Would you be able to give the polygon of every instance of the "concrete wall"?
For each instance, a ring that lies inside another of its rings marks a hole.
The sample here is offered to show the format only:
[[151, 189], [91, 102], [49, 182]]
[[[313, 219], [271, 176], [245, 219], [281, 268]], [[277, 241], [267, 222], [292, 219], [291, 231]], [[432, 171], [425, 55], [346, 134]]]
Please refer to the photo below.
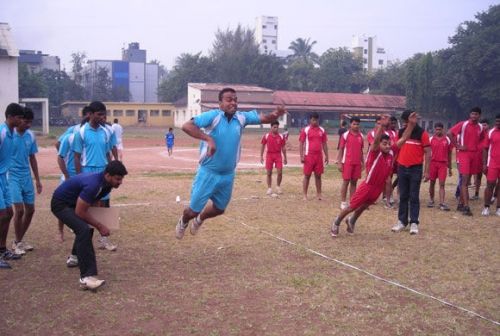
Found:
[[0, 122], [5, 122], [5, 110], [8, 105], [13, 102], [18, 103], [19, 101], [19, 92], [18, 69], [18, 57], [0, 57]]

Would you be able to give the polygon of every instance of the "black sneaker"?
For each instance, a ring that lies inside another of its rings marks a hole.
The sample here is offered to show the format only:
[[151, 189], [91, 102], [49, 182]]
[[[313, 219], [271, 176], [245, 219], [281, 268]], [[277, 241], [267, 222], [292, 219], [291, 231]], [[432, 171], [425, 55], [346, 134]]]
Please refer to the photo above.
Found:
[[463, 215], [468, 216], [473, 216], [473, 215], [469, 207], [467, 206], [466, 205], [463, 209]]
[[21, 259], [22, 256], [18, 254], [14, 253], [8, 249], [2, 253], [0, 257], [5, 260], [16, 260]]
[[4, 260], [0, 257], [0, 269], [11, 269], [11, 267], [8, 262]]
[[457, 209], [455, 210], [463, 212], [464, 210], [464, 205], [462, 204], [458, 204], [457, 207]]
[[353, 223], [352, 224], [351, 219], [349, 216], [345, 221], [347, 225], [347, 232], [351, 234], [355, 233], [354, 232], [355, 223]]

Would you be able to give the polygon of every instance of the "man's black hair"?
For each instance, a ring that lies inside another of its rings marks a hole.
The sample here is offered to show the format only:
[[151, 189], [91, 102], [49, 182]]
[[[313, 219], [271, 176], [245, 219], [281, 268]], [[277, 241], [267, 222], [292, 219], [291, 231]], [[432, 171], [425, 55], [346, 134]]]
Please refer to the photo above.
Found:
[[125, 167], [121, 161], [116, 160], [109, 162], [106, 167], [104, 172], [112, 176], [124, 176], [128, 174], [128, 173]]
[[439, 122], [437, 122], [434, 124], [434, 128], [444, 128], [444, 127], [443, 123]]
[[411, 113], [415, 112], [415, 111], [411, 109], [408, 109], [404, 110], [401, 116], [401, 118], [402, 120], [407, 122]]
[[119, 121], [116, 117], [113, 122], [116, 123], [120, 122]]
[[496, 115], [495, 119], [500, 119], [500, 113]]
[[317, 112], [313, 112], [312, 114], [311, 112], [309, 119], [314, 119], [312, 118], [317, 119], [319, 120], [319, 114]]
[[32, 109], [28, 107], [25, 107], [24, 110], [24, 114], [23, 119], [29, 120], [33, 120], [34, 118], [34, 114]]
[[471, 108], [470, 112], [475, 112], [479, 114], [480, 114], [482, 113], [481, 108], [476, 106], [476, 107]]
[[92, 112], [89, 106], [87, 105], [88, 106], [84, 106], [82, 109], [82, 117], [86, 117], [88, 113]]
[[341, 125], [342, 127], [346, 127], [347, 125], [347, 124], [346, 120], [342, 120]]
[[6, 118], [10, 116], [24, 116], [24, 108], [20, 105], [16, 103], [10, 103], [7, 107], [5, 111], [5, 116]]
[[384, 133], [384, 134], [381, 135], [380, 141], [386, 140], [390, 141], [390, 139], [389, 135], [388, 135]]
[[489, 120], [487, 118], [483, 118], [479, 120], [479, 123], [483, 124], [484, 123], [488, 124], [489, 126]]
[[235, 93], [237, 92], [232, 88], [228, 87], [227, 87], [225, 88], [224, 88], [219, 92], [218, 97], [219, 102], [222, 102], [222, 100], [224, 93], [228, 92]]
[[390, 119], [391, 122], [395, 122], [393, 121], [397, 122], [397, 118], [395, 116], [391, 116]]
[[353, 122], [357, 122], [360, 123], [361, 121], [359, 117], [352, 117], [350, 121], [351, 125]]
[[275, 125], [278, 125], [279, 127], [279, 122], [280, 121], [276, 120], [270, 123], [271, 127]]
[[375, 122], [376, 122], [380, 120], [381, 120], [381, 116], [376, 116], [375, 118]]
[[98, 101], [94, 101], [90, 103], [88, 107], [90, 108], [90, 112], [92, 113], [99, 112], [106, 112], [106, 107], [102, 102]]

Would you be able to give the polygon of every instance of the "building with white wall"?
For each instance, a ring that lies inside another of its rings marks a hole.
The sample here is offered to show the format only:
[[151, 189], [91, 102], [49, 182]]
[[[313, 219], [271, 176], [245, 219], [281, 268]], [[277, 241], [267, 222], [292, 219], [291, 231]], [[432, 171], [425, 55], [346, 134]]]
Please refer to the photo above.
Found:
[[255, 37], [256, 41], [259, 46], [260, 53], [265, 54], [275, 54], [278, 49], [278, 17], [268, 16], [260, 16], [256, 18]]
[[102, 68], [106, 69], [111, 82], [112, 90], [119, 90], [124, 93], [122, 101], [149, 103], [158, 103], [158, 97], [157, 93], [159, 82], [159, 69], [158, 64], [152, 63], [146, 63], [146, 50], [140, 49], [139, 43], [135, 42], [129, 44], [128, 48], [122, 50], [122, 60], [89, 60], [84, 69], [84, 76], [83, 83], [86, 90], [91, 98], [94, 93], [96, 85], [98, 72]]
[[356, 35], [352, 36], [352, 51], [355, 56], [363, 60], [363, 69], [367, 72], [371, 73], [378, 70], [386, 68], [389, 62], [387, 54], [384, 48], [378, 45], [377, 38], [376, 36], [367, 36], [364, 34], [360, 36]]
[[0, 103], [0, 122], [5, 121], [5, 110], [8, 105], [13, 102], [18, 103], [19, 101], [19, 90], [18, 67], [18, 62], [19, 52], [14, 41], [9, 24], [0, 22]]

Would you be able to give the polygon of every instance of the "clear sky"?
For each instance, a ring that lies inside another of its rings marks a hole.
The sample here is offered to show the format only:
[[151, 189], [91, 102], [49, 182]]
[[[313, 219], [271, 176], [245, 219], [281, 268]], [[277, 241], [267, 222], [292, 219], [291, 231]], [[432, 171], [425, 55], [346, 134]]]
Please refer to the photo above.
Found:
[[40, 50], [45, 53], [59, 56], [63, 65], [70, 71], [70, 56], [72, 52], [85, 51], [89, 59], [121, 59], [121, 49], [131, 42], [139, 42], [142, 49], [147, 49], [147, 60], [157, 59], [169, 69], [174, 65], [176, 57], [185, 52], [192, 53], [203, 52], [206, 56], [211, 48], [216, 30], [234, 29], [239, 23], [251, 29], [255, 28], [255, 18], [262, 15], [279, 17], [278, 49], [287, 49], [291, 41], [300, 37], [318, 41], [313, 50], [319, 54], [332, 47], [350, 47], [352, 36], [358, 34], [376, 35], [380, 46], [384, 47], [390, 58], [403, 60], [418, 52], [433, 51], [448, 47], [448, 38], [454, 34], [458, 25], [466, 20], [473, 20], [476, 13], [486, 11], [490, 5], [498, 4], [499, 0], [359, 0], [355, 1], [343, 0], [285, 0], [281, 1], [263, 0], [230, 1], [220, 0], [182, 0], [176, 1], [156, 0], [0, 0], [0, 22], [6, 22], [10, 24], [18, 48]]

